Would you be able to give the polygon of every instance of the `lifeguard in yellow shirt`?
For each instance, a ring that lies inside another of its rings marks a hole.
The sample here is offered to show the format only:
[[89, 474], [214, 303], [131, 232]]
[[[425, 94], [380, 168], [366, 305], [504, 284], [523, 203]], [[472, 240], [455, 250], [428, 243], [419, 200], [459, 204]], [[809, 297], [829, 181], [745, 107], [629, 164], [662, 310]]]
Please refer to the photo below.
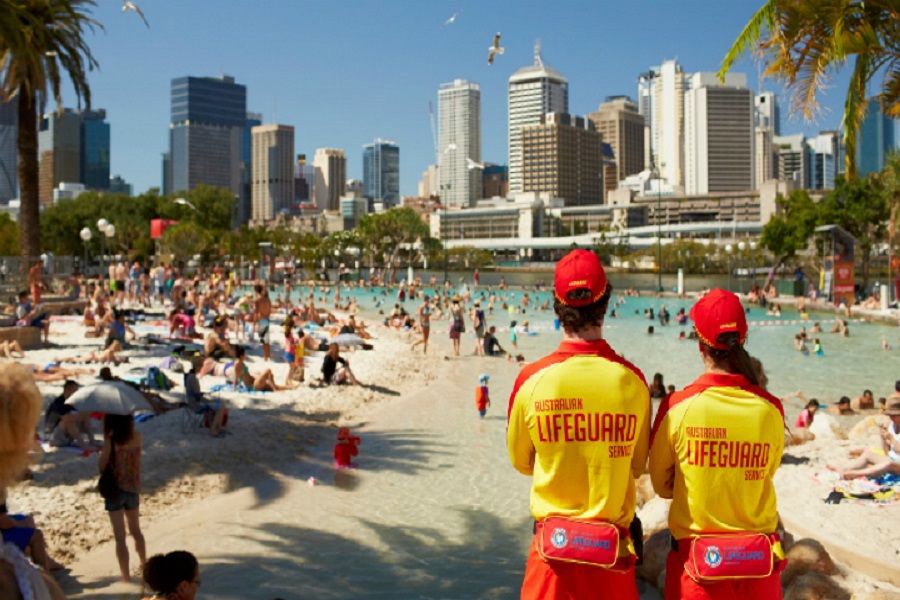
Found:
[[748, 332], [744, 310], [738, 298], [729, 291], [714, 289], [697, 302], [690, 312], [706, 372], [684, 390], [672, 394], [659, 409], [653, 425], [649, 465], [653, 487], [660, 496], [673, 499], [668, 516], [673, 545], [666, 562], [665, 600], [722, 600], [726, 599], [777, 600], [781, 598], [780, 572], [785, 564], [776, 530], [778, 518], [773, 477], [781, 461], [784, 439], [784, 417], [781, 402], [758, 386], [757, 376], [744, 346]]
[[563, 599], [614, 598], [618, 600], [638, 599], [634, 570], [634, 544], [629, 534], [635, 507], [634, 478], [644, 471], [648, 449], [650, 408], [649, 391], [642, 373], [616, 353], [602, 337], [602, 325], [612, 290], [597, 254], [584, 250], [573, 250], [556, 265], [554, 309], [564, 329], [563, 341], [555, 352], [522, 369], [510, 397], [508, 417], [508, 450], [513, 467], [532, 478], [530, 509], [536, 524], [521, 591], [521, 599]]

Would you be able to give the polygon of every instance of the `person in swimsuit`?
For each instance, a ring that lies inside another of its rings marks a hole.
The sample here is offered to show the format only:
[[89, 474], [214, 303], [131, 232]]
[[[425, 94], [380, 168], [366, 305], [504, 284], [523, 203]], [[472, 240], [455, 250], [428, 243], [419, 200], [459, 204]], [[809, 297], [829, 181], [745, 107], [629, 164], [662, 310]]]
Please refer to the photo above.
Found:
[[287, 386], [280, 386], [275, 381], [271, 369], [267, 369], [260, 374], [255, 376], [251, 373], [245, 363], [245, 349], [241, 346], [236, 346], [235, 349], [236, 358], [231, 376], [231, 381], [236, 389], [242, 384], [250, 391], [281, 391], [289, 389], [293, 389], [297, 385]]
[[419, 344], [423, 345], [423, 354], [427, 354], [428, 343], [430, 332], [431, 305], [429, 296], [425, 295], [423, 299], [423, 303], [418, 310], [419, 322], [422, 334], [422, 338], [411, 345], [411, 348], [416, 348]]
[[451, 323], [449, 335], [452, 341], [453, 345], [454, 356], [459, 356], [460, 340], [461, 333], [465, 331], [464, 319], [459, 296], [454, 296], [452, 300], [452, 304], [450, 309]]
[[339, 347], [337, 343], [333, 343], [328, 345], [328, 351], [323, 359], [322, 370], [322, 382], [326, 384], [344, 384], [359, 385], [359, 383], [350, 369], [349, 362], [339, 354]]
[[142, 568], [146, 565], [145, 541], [140, 526], [139, 514], [140, 472], [141, 467], [142, 435], [134, 430], [134, 421], [131, 415], [117, 415], [107, 414], [104, 418], [104, 445], [100, 454], [98, 467], [101, 474], [111, 462], [117, 490], [113, 497], [104, 500], [114, 534], [116, 554], [122, 581], [130, 582], [129, 554], [126, 542], [126, 522], [134, 542]]

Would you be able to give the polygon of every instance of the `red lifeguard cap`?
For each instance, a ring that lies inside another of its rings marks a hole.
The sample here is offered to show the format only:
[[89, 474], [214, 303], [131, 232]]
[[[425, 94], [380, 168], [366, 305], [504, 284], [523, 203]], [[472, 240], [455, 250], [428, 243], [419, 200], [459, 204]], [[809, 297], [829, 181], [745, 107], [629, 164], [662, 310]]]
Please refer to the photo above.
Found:
[[[586, 306], [595, 302], [601, 298], [606, 291], [608, 283], [602, 264], [598, 256], [594, 252], [582, 249], [576, 249], [567, 254], [557, 263], [555, 273], [555, 295], [557, 300], [566, 305], [574, 307]], [[582, 289], [587, 290], [591, 293], [580, 298], [571, 298], [570, 293]]]
[[692, 308], [689, 314], [699, 338], [707, 345], [716, 349], [725, 350], [730, 349], [726, 345], [717, 343], [718, 337], [723, 333], [736, 331], [739, 335], [739, 339], [741, 346], [745, 343], [748, 330], [744, 308], [736, 295], [728, 291], [717, 288], [704, 295]]

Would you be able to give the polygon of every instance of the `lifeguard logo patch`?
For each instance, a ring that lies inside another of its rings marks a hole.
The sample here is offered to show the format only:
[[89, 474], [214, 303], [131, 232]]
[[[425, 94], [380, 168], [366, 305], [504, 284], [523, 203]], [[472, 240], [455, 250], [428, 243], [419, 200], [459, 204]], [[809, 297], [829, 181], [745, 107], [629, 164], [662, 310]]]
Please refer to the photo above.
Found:
[[555, 528], [551, 536], [551, 542], [554, 547], [558, 549], [565, 548], [568, 542], [567, 533], [564, 528]]
[[722, 562], [722, 556], [720, 551], [717, 546], [709, 546], [706, 550], [704, 557], [704, 563], [711, 568], [716, 568], [720, 566]]

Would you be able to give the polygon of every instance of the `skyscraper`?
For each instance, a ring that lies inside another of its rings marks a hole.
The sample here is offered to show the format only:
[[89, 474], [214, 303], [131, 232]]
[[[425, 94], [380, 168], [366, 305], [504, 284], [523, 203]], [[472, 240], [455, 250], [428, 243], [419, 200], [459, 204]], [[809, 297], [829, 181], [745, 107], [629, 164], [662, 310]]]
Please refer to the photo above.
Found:
[[235, 83], [234, 77], [222, 76], [217, 78], [188, 76], [172, 79], [171, 87], [170, 152], [171, 153], [172, 191], [189, 190], [201, 184], [229, 189], [234, 195], [241, 195], [241, 144], [247, 115], [246, 106], [246, 86]]
[[363, 173], [364, 195], [373, 203], [377, 202], [381, 203], [387, 208], [399, 205], [399, 147], [393, 142], [383, 140], [379, 138], [372, 143], [363, 146]]
[[674, 60], [662, 62], [657, 73], [652, 79], [652, 95], [651, 136], [652, 161], [658, 170], [660, 176], [673, 186], [679, 187], [684, 185], [683, 166], [684, 130], [684, 93], [687, 88], [687, 81], [680, 65]]
[[776, 95], [772, 92], [764, 91], [754, 96], [755, 124], [757, 126], [770, 128], [774, 135], [780, 135], [780, 113]]
[[838, 142], [838, 135], [836, 131], [824, 131], [806, 141], [809, 154], [809, 189], [826, 190], [834, 189], [837, 166]]
[[334, 148], [318, 148], [315, 154], [313, 165], [315, 169], [314, 194], [317, 207], [321, 210], [338, 211], [340, 207], [340, 198], [345, 194], [346, 178], [346, 158], [343, 150]]
[[544, 64], [540, 50], [540, 45], [536, 43], [534, 51], [534, 64], [518, 69], [508, 80], [508, 109], [509, 191], [513, 194], [523, 191], [522, 145], [520, 131], [524, 125], [540, 123], [543, 115], [553, 112], [563, 114], [568, 114], [568, 83], [566, 78], [556, 70]]
[[753, 94], [746, 86], [746, 75], [737, 73], [729, 73], [724, 83], [720, 83], [716, 73], [696, 73], [690, 77], [690, 88], [684, 95], [684, 160], [685, 190], [688, 195], [698, 195], [719, 192], [752, 190], [755, 184], [754, 169], [754, 123]]
[[776, 154], [776, 175], [779, 180], [793, 182], [800, 188], [809, 188], [809, 153], [807, 148], [805, 136], [801, 134], [776, 136], [772, 139]]
[[7, 204], [10, 200], [18, 197], [17, 162], [18, 106], [18, 95], [7, 103], [0, 103], [0, 204]]
[[481, 162], [481, 150], [480, 88], [477, 84], [458, 79], [450, 83], [441, 84], [438, 92], [439, 124], [439, 157], [440, 195], [442, 203], [456, 207], [466, 207], [472, 205], [482, 194], [480, 169], [472, 168], [471, 161]]
[[653, 66], [646, 72], [639, 75], [638, 80], [638, 89], [637, 96], [638, 112], [644, 119], [644, 168], [650, 168], [654, 159], [656, 149], [654, 140], [652, 136], [653, 100], [653, 92], [654, 80], [659, 74], [659, 66]]
[[874, 97], [868, 100], [867, 111], [859, 132], [857, 143], [856, 159], [859, 175], [863, 176], [875, 172], [880, 172], [884, 167], [887, 155], [900, 147], [897, 130], [898, 120], [885, 116], [878, 97]]
[[62, 112], [49, 112], [40, 119], [38, 137], [39, 177], [39, 203], [48, 206], [53, 200], [53, 190], [62, 182], [81, 183], [81, 120], [79, 114], [71, 109], [63, 109]]
[[556, 197], [563, 198], [568, 206], [577, 205], [600, 204], [603, 199], [601, 175], [601, 137], [590, 120], [565, 114], [549, 113], [542, 117], [542, 123], [525, 125], [521, 129], [524, 192], [546, 192]]
[[616, 169], [609, 169], [611, 177], [604, 177], [604, 190], [608, 191], [617, 187], [618, 181], [632, 174], [641, 172], [644, 167], [644, 117], [638, 113], [636, 104], [626, 96], [607, 97], [606, 102], [600, 104], [598, 110], [588, 115], [605, 143], [610, 144], [616, 164]]
[[290, 211], [294, 201], [294, 168], [293, 164], [294, 144], [294, 127], [288, 125], [272, 124], [252, 127], [252, 220], [257, 223], [270, 221], [283, 211]]
[[424, 198], [440, 196], [440, 186], [439, 167], [433, 164], [428, 166], [422, 175], [418, 185], [418, 196]]
[[252, 217], [252, 197], [253, 155], [252, 128], [262, 124], [262, 114], [247, 112], [242, 132], [241, 161], [241, 190], [235, 217], [236, 225], [246, 224]]
[[80, 114], [81, 120], [80, 143], [80, 167], [81, 177], [80, 182], [84, 184], [86, 188], [96, 190], [108, 190], [110, 185], [110, 125], [105, 121], [107, 113], [103, 109], [94, 111], [84, 111]]
[[758, 125], [755, 128], [754, 155], [754, 172], [755, 182], [754, 189], [759, 189], [765, 181], [776, 178], [776, 153], [773, 144], [774, 135], [771, 128]]
[[300, 203], [308, 202], [314, 199], [313, 192], [315, 177], [315, 167], [307, 162], [305, 154], [298, 154], [294, 169], [295, 185], [295, 202]]

